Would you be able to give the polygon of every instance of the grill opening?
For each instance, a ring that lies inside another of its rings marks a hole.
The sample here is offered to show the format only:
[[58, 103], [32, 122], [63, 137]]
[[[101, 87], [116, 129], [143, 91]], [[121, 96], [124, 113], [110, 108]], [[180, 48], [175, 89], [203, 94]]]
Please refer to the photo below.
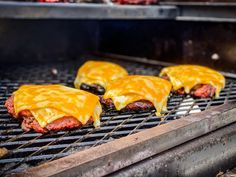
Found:
[[[169, 99], [167, 111], [160, 117], [156, 117], [154, 111], [132, 112], [127, 112], [109, 111], [102, 114], [101, 121], [101, 127], [95, 129], [91, 124], [77, 129], [65, 131], [54, 132], [47, 134], [36, 133], [32, 131], [26, 133], [22, 130], [18, 121], [11, 118], [8, 114], [4, 104], [7, 98], [22, 84], [46, 84], [55, 83], [62, 84], [73, 87], [73, 83], [77, 70], [80, 66], [82, 62], [69, 61], [66, 63], [53, 63], [45, 65], [41, 64], [21, 65], [16, 66], [0, 67], [0, 133], [1, 137], [0, 146], [8, 149], [9, 155], [0, 158], [0, 173], [3, 175], [19, 172], [27, 168], [57, 159], [88, 148], [92, 147], [135, 133], [175, 120], [187, 115], [203, 111], [211, 107], [220, 105], [229, 101], [236, 100], [236, 79], [231, 77], [226, 77], [226, 86], [221, 92], [219, 98], [213, 99], [195, 99], [188, 96], [183, 96], [171, 95]], [[163, 65], [150, 65], [142, 63], [126, 61], [121, 61], [110, 59], [109, 61], [115, 62], [126, 68], [130, 74], [157, 75]], [[57, 74], [52, 73], [53, 68], [57, 70]]]

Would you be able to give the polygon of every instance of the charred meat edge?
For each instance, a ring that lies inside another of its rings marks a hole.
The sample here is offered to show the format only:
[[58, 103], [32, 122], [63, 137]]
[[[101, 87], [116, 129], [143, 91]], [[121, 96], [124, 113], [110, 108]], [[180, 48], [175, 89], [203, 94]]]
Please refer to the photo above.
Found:
[[[192, 97], [201, 98], [212, 98], [215, 94], [216, 88], [209, 84], [198, 84], [194, 86], [190, 91], [190, 95], [194, 96]], [[186, 94], [183, 87], [173, 92], [179, 95], [183, 95]], [[170, 81], [169, 77], [167, 75], [164, 75], [160, 77], [164, 79]]]
[[[155, 109], [153, 104], [149, 101], [145, 100], [141, 100], [134, 102], [127, 105], [127, 106], [120, 110], [122, 112], [140, 111], [151, 110]], [[101, 96], [100, 97], [100, 102], [105, 110], [116, 110], [115, 106], [112, 99], [111, 98], [105, 99]]]
[[105, 92], [105, 88], [101, 86], [98, 84], [89, 84], [83, 83], [80, 85], [80, 89], [83, 90], [84, 90], [97, 95], [103, 95]]
[[[21, 125], [22, 129], [26, 131], [30, 131], [32, 129], [37, 132], [40, 133], [46, 133], [50, 131], [57, 131], [67, 129], [77, 128], [82, 126], [82, 124], [75, 118], [71, 116], [65, 116], [53, 121], [44, 127], [44, 128], [40, 126], [38, 122], [34, 117], [29, 110], [25, 110], [21, 111], [17, 116], [14, 110], [14, 96], [10, 96], [5, 103], [5, 106], [10, 114], [15, 118], [23, 121]], [[88, 122], [88, 123], [92, 123], [93, 121], [91, 117], [90, 119]]]

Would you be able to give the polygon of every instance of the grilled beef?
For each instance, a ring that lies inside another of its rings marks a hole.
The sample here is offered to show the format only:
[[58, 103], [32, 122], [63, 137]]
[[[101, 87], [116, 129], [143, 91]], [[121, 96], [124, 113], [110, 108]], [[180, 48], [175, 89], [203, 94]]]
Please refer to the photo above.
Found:
[[80, 89], [83, 90], [84, 90], [97, 95], [102, 95], [106, 92], [105, 91], [104, 87], [101, 86], [97, 84], [92, 84], [90, 85], [83, 83], [80, 85]]
[[67, 2], [70, 2], [70, 0], [37, 0], [37, 2], [41, 2], [52, 3]]
[[[124, 108], [119, 111], [124, 112], [129, 111], [127, 112], [134, 111], [139, 111], [150, 110], [155, 109], [153, 104], [150, 102], [146, 100], [139, 100], [141, 101], [137, 101], [129, 104]], [[108, 98], [110, 99], [104, 99], [101, 95], [100, 97], [100, 101], [102, 105], [105, 110], [116, 110], [114, 103], [113, 103], [112, 99]]]
[[192, 87], [190, 94], [196, 97], [205, 98], [213, 97], [215, 93], [216, 90], [212, 85], [208, 84], [200, 84], [196, 85], [193, 89]]
[[146, 5], [155, 4], [159, 1], [155, 0], [114, 0], [112, 1], [119, 4], [123, 4], [138, 5]]
[[[195, 86], [191, 89], [190, 94], [191, 95], [194, 97], [201, 98], [210, 98], [214, 96], [215, 94], [216, 89], [211, 85], [209, 84], [199, 84]], [[184, 88], [181, 88], [173, 92], [179, 95], [184, 95], [185, 93]], [[165, 79], [169, 81], [170, 81], [169, 77], [167, 75], [164, 75], [160, 77], [164, 79]]]
[[184, 88], [181, 88], [173, 92], [176, 94], [179, 95], [184, 95], [185, 93]]
[[[44, 128], [40, 126], [38, 122], [34, 117], [29, 110], [24, 110], [19, 113], [19, 115], [16, 115], [14, 108], [13, 96], [12, 96], [10, 97], [9, 97], [5, 104], [6, 107], [8, 111], [13, 117], [21, 120], [23, 119], [21, 126], [23, 130], [28, 131], [32, 129], [39, 133], [45, 133], [49, 131], [57, 131], [66, 129], [70, 129], [82, 126], [82, 125], [76, 118], [72, 117], [63, 117], [56, 120], [50, 123], [45, 127]], [[92, 122], [90, 119], [89, 123]]]

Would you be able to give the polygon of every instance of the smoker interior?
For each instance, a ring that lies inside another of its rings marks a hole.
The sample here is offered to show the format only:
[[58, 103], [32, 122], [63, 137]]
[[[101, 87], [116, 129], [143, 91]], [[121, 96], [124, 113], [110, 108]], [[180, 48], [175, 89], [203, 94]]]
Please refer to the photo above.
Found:
[[1, 63], [33, 63], [43, 62], [45, 63], [57, 61], [80, 60], [81, 56], [97, 51], [131, 56], [142, 57], [160, 61], [165, 61], [178, 64], [185, 63], [198, 64], [205, 65], [218, 70], [229, 72], [236, 72], [235, 66], [236, 64], [236, 32], [236, 24], [228, 22], [195, 22], [167, 20], [74, 20], [62, 20], [44, 19], [34, 20], [26, 19], [22, 20], [8, 19], [0, 19], [1, 28], [0, 33], [0, 53]]
[[[91, 126], [87, 126], [77, 129], [69, 131], [61, 131], [54, 133], [44, 135], [33, 132], [24, 132], [20, 127], [19, 122], [11, 118], [4, 107], [5, 100], [22, 84], [41, 84], [58, 83], [73, 87], [73, 81], [75, 77], [77, 68], [81, 65], [81, 62], [67, 62], [66, 64], [58, 63], [44, 65], [40, 65], [30, 64], [32, 65], [11, 66], [7, 68], [1, 68], [1, 85], [0, 89], [1, 107], [1, 125], [1, 147], [7, 148], [11, 153], [7, 156], [0, 159], [1, 171], [6, 174], [15, 172], [19, 172], [27, 168], [65, 156], [81, 150], [96, 146], [113, 140], [122, 137], [159, 125], [163, 124], [190, 114], [203, 111], [213, 106], [220, 105], [228, 101], [236, 100], [236, 79], [232, 78], [227, 78], [226, 88], [221, 93], [219, 98], [215, 99], [194, 99], [184, 96], [179, 96], [171, 95], [168, 104], [168, 111], [163, 113], [164, 115], [160, 117], [156, 117], [153, 111], [146, 112], [126, 113], [121, 113], [112, 111], [103, 113], [101, 120], [102, 124], [100, 128], [96, 129]], [[132, 74], [157, 75], [164, 65], [148, 65], [132, 62], [119, 61], [115, 61], [123, 66]], [[56, 76], [51, 71], [56, 69], [59, 72]], [[111, 62], [115, 59], [106, 58]]]
[[[89, 59], [96, 59], [112, 61], [124, 66], [132, 74], [157, 75], [166, 64], [158, 61], [166, 61], [174, 63], [198, 63], [229, 72], [235, 72], [234, 46], [236, 34], [232, 31], [236, 28], [235, 24], [179, 22], [171, 21], [135, 21], [131, 20], [125, 21], [120, 20], [114, 21], [84, 20], [71, 20], [67, 21], [61, 20], [6, 20], [0, 20], [2, 26], [0, 33], [0, 55], [1, 59], [0, 72], [0, 127], [1, 139], [0, 146], [9, 149], [9, 154], [0, 159], [0, 170], [3, 175], [19, 172], [28, 168], [66, 156], [70, 154], [138, 132], [195, 113], [217, 106], [236, 99], [236, 77], [226, 77], [226, 86], [217, 99], [193, 99], [188, 97], [171, 95], [168, 104], [168, 111], [163, 113], [162, 117], [156, 117], [153, 111], [147, 112], [137, 112], [121, 113], [113, 111], [103, 113], [101, 120], [102, 124], [100, 128], [94, 129], [91, 125], [69, 131], [61, 131], [44, 135], [33, 132], [23, 132], [18, 121], [11, 118], [4, 107], [4, 102], [21, 84], [62, 84], [73, 87], [73, 82], [78, 68], [85, 61]], [[92, 54], [98, 52], [108, 52], [132, 56], [136, 56], [127, 61], [125, 57], [100, 57]], [[146, 62], [138, 62], [136, 57], [150, 58], [156, 62], [150, 64], [149, 60], [141, 60]], [[212, 60], [212, 54], [220, 55], [220, 60]], [[55, 69], [59, 72], [53, 75]], [[225, 42], [218, 42], [221, 38]]]

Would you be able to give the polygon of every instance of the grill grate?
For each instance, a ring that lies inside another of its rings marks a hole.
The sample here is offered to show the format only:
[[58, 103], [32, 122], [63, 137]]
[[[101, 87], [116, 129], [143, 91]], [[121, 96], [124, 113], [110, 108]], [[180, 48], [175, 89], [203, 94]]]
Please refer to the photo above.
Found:
[[[113, 140], [122, 137], [180, 118], [189, 114], [199, 112], [214, 106], [220, 105], [228, 101], [236, 100], [236, 80], [232, 78], [227, 78], [226, 87], [221, 93], [219, 98], [213, 100], [209, 99], [193, 99], [189, 97], [172, 95], [169, 100], [168, 105], [168, 110], [160, 117], [155, 116], [154, 111], [134, 113], [119, 113], [115, 111], [111, 112], [107, 112], [103, 114], [101, 120], [102, 124], [99, 129], [95, 129], [91, 126], [86, 126], [79, 129], [68, 131], [62, 131], [54, 133], [42, 135], [34, 132], [23, 132], [17, 120], [13, 120], [8, 114], [4, 106], [5, 101], [21, 84], [41, 84], [58, 83], [73, 87], [73, 82], [77, 69], [81, 63], [69, 62], [66, 64], [62, 63], [42, 65], [21, 65], [4, 67], [0, 68], [0, 132], [1, 136], [0, 147], [4, 147], [9, 150], [9, 154], [0, 159], [0, 171], [5, 175], [11, 173], [19, 172], [29, 167], [33, 166], [62, 157], [66, 156], [75, 152], [102, 144]], [[118, 62], [122, 65], [132, 74], [157, 75], [163, 66], [153, 66], [142, 64], [126, 62]], [[55, 69], [59, 72], [55, 75]]]

